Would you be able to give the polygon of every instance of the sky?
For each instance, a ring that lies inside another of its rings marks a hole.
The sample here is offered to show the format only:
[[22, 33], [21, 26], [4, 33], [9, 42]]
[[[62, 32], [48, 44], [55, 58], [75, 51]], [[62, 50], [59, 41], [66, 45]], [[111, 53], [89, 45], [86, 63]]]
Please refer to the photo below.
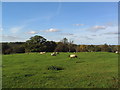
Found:
[[57, 42], [66, 37], [69, 40], [73, 40], [75, 44], [105, 44], [105, 43], [109, 44], [114, 45], [118, 44], [118, 33], [119, 35], [118, 28], [118, 3], [116, 2], [15, 2], [3, 2], [2, 5], [2, 26], [0, 30], [2, 33], [2, 42], [14, 42], [18, 41], [22, 42], [27, 40], [31, 37], [37, 35], [43, 36], [45, 38], [50, 41], [55, 41]]

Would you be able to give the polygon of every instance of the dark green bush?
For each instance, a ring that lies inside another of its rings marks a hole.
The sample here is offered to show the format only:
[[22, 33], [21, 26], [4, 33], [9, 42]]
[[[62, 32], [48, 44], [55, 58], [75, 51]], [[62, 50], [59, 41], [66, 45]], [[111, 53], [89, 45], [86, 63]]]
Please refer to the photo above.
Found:
[[64, 70], [64, 68], [63, 67], [55, 66], [50, 66], [46, 69], [51, 70]]

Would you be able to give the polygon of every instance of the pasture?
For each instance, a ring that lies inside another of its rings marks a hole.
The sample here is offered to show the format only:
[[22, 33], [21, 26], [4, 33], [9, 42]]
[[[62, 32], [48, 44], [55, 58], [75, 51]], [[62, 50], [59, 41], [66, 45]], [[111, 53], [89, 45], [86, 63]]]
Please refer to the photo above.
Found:
[[50, 54], [52, 53], [48, 53], [41, 55], [39, 53], [21, 54], [2, 55], [3, 65], [2, 64], [3, 73], [2, 71], [3, 78], [2, 82], [3, 88], [117, 88], [118, 86], [118, 54], [114, 53], [104, 52], [80, 52], [74, 54], [78, 55], [78, 58], [69, 58], [68, 56], [74, 53], [61, 53], [56, 56], [51, 56]]

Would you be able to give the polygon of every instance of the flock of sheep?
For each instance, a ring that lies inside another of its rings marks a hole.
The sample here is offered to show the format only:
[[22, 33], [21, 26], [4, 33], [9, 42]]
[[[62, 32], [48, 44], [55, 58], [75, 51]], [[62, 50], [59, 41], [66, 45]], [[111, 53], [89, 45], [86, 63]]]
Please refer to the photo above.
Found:
[[[70, 58], [77, 58], [78, 56], [74, 54], [69, 55]], [[59, 54], [59, 52], [55, 52], [51, 53], [51, 56], [55, 56]], [[40, 52], [41, 55], [47, 53], [45, 52]], [[118, 51], [114, 52], [118, 54], [119, 52]]]
[[[77, 58], [78, 56], [74, 54], [69, 55], [70, 58]], [[59, 54], [59, 52], [54, 52], [50, 54], [52, 55], [50, 56], [55, 56]], [[40, 52], [41, 55], [47, 53], [45, 52]]]

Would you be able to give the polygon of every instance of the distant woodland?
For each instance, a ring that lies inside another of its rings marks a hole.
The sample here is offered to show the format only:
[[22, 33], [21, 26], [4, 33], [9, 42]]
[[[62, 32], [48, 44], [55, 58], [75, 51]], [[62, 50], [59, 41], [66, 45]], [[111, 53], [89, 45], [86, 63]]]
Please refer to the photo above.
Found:
[[7, 54], [22, 53], [38, 52], [116, 52], [116, 51], [120, 52], [120, 45], [110, 45], [106, 44], [100, 45], [80, 45], [74, 44], [74, 41], [70, 41], [66, 38], [64, 38], [58, 42], [50, 41], [46, 41], [48, 40], [44, 38], [44, 37], [36, 35], [37, 36], [32, 37], [28, 40], [25, 42], [8, 42], [0, 43], [1, 45], [2, 43], [2, 54]]

